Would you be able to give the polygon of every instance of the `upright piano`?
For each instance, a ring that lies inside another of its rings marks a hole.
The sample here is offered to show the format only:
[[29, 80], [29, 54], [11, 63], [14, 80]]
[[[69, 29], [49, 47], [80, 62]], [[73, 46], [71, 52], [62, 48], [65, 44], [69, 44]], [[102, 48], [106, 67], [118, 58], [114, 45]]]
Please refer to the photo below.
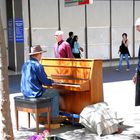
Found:
[[64, 112], [75, 114], [80, 114], [80, 113], [85, 106], [103, 101], [103, 92], [102, 71], [102, 60], [94, 59], [96, 60], [88, 59], [76, 59], [62, 58], [58, 59], [54, 58], [42, 58], [41, 63], [44, 67], [46, 73], [48, 77], [52, 78], [55, 82], [52, 87], [55, 88], [59, 89], [60, 97], [60, 110]]

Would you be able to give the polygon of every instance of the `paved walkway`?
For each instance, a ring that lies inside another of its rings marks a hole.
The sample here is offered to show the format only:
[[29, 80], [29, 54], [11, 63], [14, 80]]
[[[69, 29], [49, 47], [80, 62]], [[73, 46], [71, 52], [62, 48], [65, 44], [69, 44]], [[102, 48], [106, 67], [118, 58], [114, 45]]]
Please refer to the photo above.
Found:
[[[104, 101], [108, 103], [110, 107], [116, 111], [117, 111], [118, 114], [123, 116], [127, 110], [133, 107], [134, 107], [135, 90], [135, 86], [132, 82], [132, 77], [135, 71], [135, 66], [132, 66], [130, 71], [128, 72], [125, 71], [125, 67], [124, 66], [122, 72], [119, 72], [115, 71], [115, 67], [105, 68], [103, 70], [103, 85], [104, 97]], [[31, 121], [31, 128], [29, 129], [27, 129], [27, 114], [23, 112], [20, 112], [19, 115], [19, 125], [20, 131], [16, 131], [15, 126], [15, 122], [14, 105], [13, 98], [14, 96], [21, 95], [20, 90], [19, 84], [20, 80], [20, 75], [9, 75], [9, 84], [10, 96], [11, 108], [11, 112], [13, 127], [14, 132], [15, 140], [27, 140], [29, 137], [35, 133], [35, 122], [32, 118]], [[70, 130], [74, 130], [82, 127], [77, 126], [67, 125], [66, 125], [62, 125], [61, 128], [52, 130], [52, 134], [56, 134], [63, 133]], [[44, 127], [40, 125], [40, 132], [45, 129]]]

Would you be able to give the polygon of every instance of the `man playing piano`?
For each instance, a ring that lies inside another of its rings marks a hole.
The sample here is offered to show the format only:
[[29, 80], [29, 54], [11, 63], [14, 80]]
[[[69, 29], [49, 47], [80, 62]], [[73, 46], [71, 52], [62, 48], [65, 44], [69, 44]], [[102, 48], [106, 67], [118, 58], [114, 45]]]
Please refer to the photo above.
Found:
[[[51, 112], [52, 118], [52, 123], [59, 123], [63, 121], [64, 121], [64, 117], [59, 116], [59, 94], [57, 90], [53, 89], [47, 89], [42, 86], [51, 86], [54, 81], [48, 78], [44, 70], [43, 66], [38, 62], [41, 60], [42, 54], [43, 53], [47, 51], [43, 51], [40, 45], [36, 45], [36, 46], [31, 47], [31, 53], [29, 53], [30, 57], [30, 58], [27, 62], [26, 61], [22, 67], [22, 70], [21, 75], [22, 73], [21, 80], [21, 91], [25, 97], [33, 98], [46, 97], [46, 98], [48, 97], [52, 98], [52, 114]], [[41, 113], [40, 116], [40, 120], [42, 120], [46, 121], [46, 119], [47, 113]]]

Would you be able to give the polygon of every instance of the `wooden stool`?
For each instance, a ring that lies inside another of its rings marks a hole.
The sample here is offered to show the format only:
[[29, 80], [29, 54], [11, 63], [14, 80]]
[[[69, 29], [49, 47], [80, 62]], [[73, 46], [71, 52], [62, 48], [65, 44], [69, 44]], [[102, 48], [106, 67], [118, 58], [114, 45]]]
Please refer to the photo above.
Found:
[[39, 133], [39, 115], [40, 113], [44, 113], [47, 112], [47, 120], [46, 120], [48, 124], [48, 128], [50, 132], [50, 128], [51, 114], [51, 98], [46, 98], [42, 97], [36, 98], [27, 98], [23, 96], [16, 96], [15, 98], [14, 96], [15, 106], [15, 110], [16, 122], [16, 126], [17, 130], [19, 130], [18, 119], [18, 111], [28, 112], [28, 128], [30, 128], [30, 113], [35, 113], [36, 117], [36, 129], [38, 135]]

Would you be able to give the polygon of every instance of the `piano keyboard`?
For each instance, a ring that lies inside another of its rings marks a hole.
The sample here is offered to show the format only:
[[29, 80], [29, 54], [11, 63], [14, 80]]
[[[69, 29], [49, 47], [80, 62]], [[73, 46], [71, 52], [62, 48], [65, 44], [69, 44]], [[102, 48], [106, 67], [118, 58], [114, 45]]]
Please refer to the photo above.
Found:
[[56, 83], [58, 82], [54, 83], [53, 82], [52, 86], [61, 86], [74, 87], [80, 87], [80, 84], [76, 84], [66, 83]]

